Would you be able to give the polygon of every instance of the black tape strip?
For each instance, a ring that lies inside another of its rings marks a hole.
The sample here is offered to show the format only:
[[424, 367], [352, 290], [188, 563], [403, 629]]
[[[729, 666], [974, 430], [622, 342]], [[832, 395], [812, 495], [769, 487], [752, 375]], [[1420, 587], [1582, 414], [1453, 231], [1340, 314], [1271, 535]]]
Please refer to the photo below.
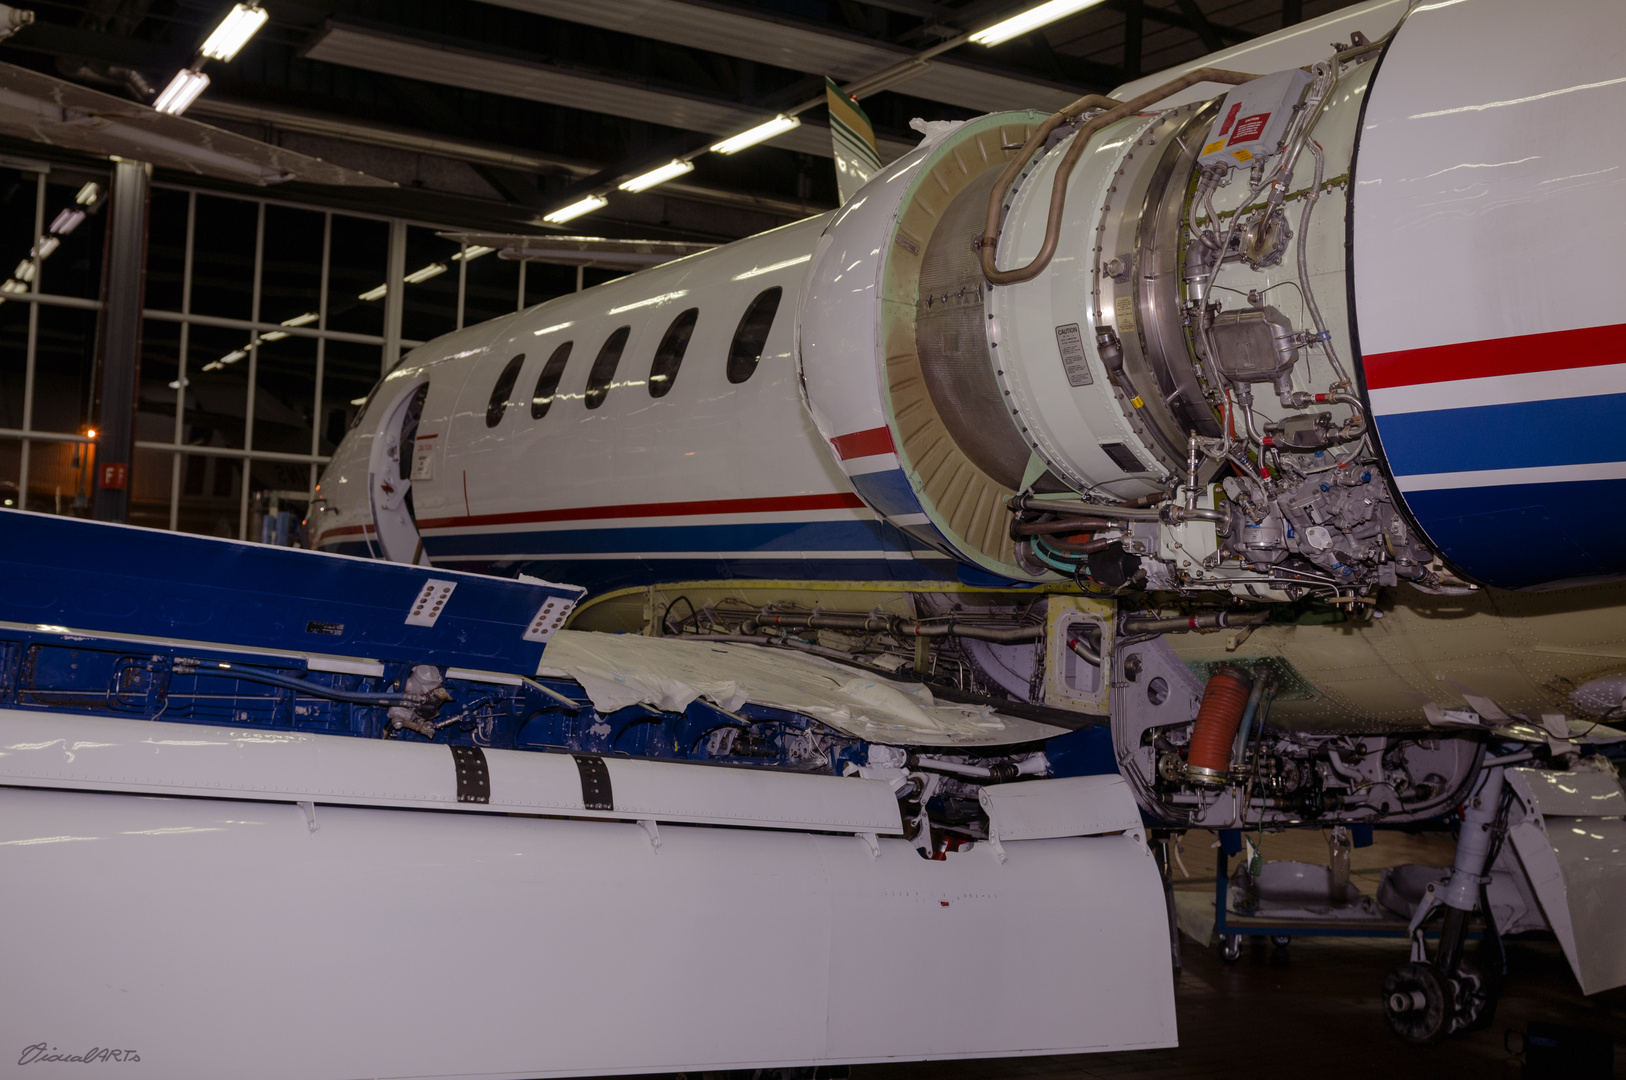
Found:
[[601, 757], [573, 755], [579, 770], [581, 780], [583, 804], [586, 810], [607, 811], [614, 811], [611, 783], [606, 763]]
[[487, 760], [481, 748], [476, 746], [451, 746], [456, 776], [458, 802], [486, 804], [490, 803], [490, 780]]

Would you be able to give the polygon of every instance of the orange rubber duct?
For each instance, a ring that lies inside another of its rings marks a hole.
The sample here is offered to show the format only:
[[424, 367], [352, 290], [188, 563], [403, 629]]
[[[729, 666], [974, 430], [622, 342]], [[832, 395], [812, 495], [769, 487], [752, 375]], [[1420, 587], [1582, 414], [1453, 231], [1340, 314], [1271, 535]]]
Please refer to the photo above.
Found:
[[1252, 689], [1253, 679], [1238, 668], [1226, 666], [1214, 670], [1206, 686], [1194, 727], [1188, 751], [1188, 773], [1197, 778], [1219, 778], [1228, 772], [1236, 733]]

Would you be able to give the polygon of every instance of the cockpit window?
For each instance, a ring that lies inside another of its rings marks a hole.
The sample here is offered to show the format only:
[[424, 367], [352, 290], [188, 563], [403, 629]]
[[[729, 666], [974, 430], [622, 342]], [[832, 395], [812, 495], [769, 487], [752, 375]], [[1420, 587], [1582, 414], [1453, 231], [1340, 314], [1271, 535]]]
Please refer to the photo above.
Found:
[[630, 334], [630, 326], [623, 326], [612, 333], [602, 347], [591, 368], [584, 397], [587, 409], [595, 409], [602, 405], [613, 380], [620, 359]]
[[552, 404], [563, 374], [574, 342], [566, 341], [557, 347], [547, 361], [539, 377], [531, 400], [530, 411], [532, 419], [539, 420], [546, 416]]
[[489, 428], [495, 428], [502, 419], [526, 355], [522, 353], [512, 358], [499, 374], [489, 399], [486, 414], [486, 423]]
[[781, 287], [773, 287], [759, 294], [748, 307], [739, 324], [731, 344], [727, 359], [726, 372], [728, 381], [735, 384], [742, 383], [749, 379], [756, 370], [782, 296]]
[[651, 397], [663, 397], [671, 390], [683, 359], [698, 318], [698, 308], [691, 308], [680, 313], [667, 330], [655, 354], [648, 381], [648, 391]]

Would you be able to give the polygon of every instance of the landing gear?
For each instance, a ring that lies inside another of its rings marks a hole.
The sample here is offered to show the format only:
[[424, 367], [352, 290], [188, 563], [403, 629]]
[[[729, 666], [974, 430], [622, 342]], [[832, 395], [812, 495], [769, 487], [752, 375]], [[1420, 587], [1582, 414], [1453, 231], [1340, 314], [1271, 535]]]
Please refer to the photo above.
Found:
[[1451, 1000], [1453, 996], [1444, 979], [1431, 964], [1417, 962], [1409, 962], [1397, 966], [1386, 978], [1383, 987], [1385, 1017], [1393, 1031], [1405, 1041], [1418, 1045], [1429, 1045], [1439, 1042], [1447, 1034], [1452, 1015]]

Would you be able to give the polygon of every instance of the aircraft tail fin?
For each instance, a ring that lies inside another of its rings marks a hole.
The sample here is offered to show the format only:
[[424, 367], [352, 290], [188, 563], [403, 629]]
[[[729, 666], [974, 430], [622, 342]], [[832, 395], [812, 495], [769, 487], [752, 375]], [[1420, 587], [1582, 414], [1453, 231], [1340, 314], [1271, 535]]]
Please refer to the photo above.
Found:
[[827, 78], [826, 83], [830, 125], [840, 201], [843, 205], [881, 166], [875, 135], [869, 119], [855, 99], [844, 93], [836, 83]]

